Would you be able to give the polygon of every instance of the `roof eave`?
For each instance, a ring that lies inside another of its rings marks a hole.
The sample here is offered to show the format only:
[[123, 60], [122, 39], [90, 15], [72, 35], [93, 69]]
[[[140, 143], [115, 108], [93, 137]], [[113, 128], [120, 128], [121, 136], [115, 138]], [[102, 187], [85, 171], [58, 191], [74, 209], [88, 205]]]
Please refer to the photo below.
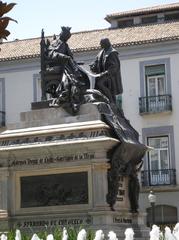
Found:
[[125, 12], [123, 13], [119, 13], [108, 15], [105, 17], [105, 20], [109, 22], [109, 24], [111, 20], [114, 20], [122, 18], [126, 17], [125, 18], [138, 16], [152, 14], [161, 13], [169, 11], [175, 11], [179, 10], [179, 5], [178, 7], [172, 8], [156, 9], [149, 10], [143, 11], [134, 12], [132, 13], [133, 12], [129, 13], [129, 12], [125, 14]]

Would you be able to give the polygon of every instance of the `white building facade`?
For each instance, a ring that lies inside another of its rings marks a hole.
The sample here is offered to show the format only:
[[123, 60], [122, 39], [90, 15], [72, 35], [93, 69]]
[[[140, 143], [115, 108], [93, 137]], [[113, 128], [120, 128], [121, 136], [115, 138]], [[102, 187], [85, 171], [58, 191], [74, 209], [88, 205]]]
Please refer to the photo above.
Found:
[[[86, 68], [93, 61], [99, 50], [99, 41], [103, 36], [107, 36], [120, 54], [121, 70], [124, 91], [122, 99], [123, 108], [125, 115], [130, 121], [132, 125], [139, 133], [141, 141], [153, 148], [144, 159], [144, 163], [140, 178], [141, 183], [140, 204], [140, 210], [148, 213], [148, 224], [151, 220], [151, 211], [148, 196], [150, 190], [154, 191], [157, 197], [156, 206], [156, 224], [174, 224], [179, 221], [179, 149], [178, 145], [179, 139], [179, 106], [178, 102], [179, 86], [179, 21], [178, 17], [179, 13], [179, 4], [173, 4], [156, 7], [136, 10], [130, 12], [107, 15], [106, 19], [111, 25], [111, 29], [100, 30], [73, 34], [69, 44], [74, 53], [74, 58], [78, 61], [84, 61]], [[0, 55], [0, 131], [3, 131], [10, 124], [19, 122], [21, 112], [30, 111], [32, 102], [39, 101], [41, 97], [40, 68], [40, 39], [21, 40], [2, 44]], [[90, 45], [85, 46], [81, 39], [81, 34]], [[75, 42], [81, 43], [82, 47], [75, 46]], [[98, 36], [94, 38], [93, 34]]]

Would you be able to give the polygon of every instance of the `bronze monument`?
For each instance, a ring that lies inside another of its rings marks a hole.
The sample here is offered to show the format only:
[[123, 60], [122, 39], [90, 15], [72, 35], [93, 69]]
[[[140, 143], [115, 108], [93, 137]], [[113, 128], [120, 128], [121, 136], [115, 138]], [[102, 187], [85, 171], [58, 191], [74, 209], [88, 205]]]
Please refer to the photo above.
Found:
[[49, 102], [49, 107], [62, 107], [73, 115], [78, 114], [81, 105], [87, 103], [94, 103], [98, 108], [104, 122], [110, 126], [113, 136], [121, 141], [120, 143], [108, 152], [111, 167], [108, 173], [108, 193], [105, 199], [113, 211], [119, 186], [119, 176], [129, 176], [129, 199], [132, 212], [136, 213], [138, 209], [139, 184], [137, 174], [142, 165], [142, 159], [147, 149], [147, 147], [139, 142], [139, 136], [136, 130], [131, 125], [129, 121], [125, 117], [121, 107], [116, 106], [116, 95], [122, 94], [123, 91], [118, 53], [112, 46], [108, 38], [101, 39], [100, 44], [102, 49], [97, 56], [95, 60], [90, 66], [93, 76], [95, 76], [95, 82], [94, 89], [90, 89], [90, 77], [88, 72], [78, 63], [74, 60], [73, 55], [67, 43], [67, 41], [71, 35], [69, 27], [63, 27], [59, 37], [54, 36], [53, 41], [45, 40], [44, 33], [42, 30], [41, 49], [41, 68], [42, 90], [42, 100], [46, 102], [46, 93], [50, 94], [51, 98]]

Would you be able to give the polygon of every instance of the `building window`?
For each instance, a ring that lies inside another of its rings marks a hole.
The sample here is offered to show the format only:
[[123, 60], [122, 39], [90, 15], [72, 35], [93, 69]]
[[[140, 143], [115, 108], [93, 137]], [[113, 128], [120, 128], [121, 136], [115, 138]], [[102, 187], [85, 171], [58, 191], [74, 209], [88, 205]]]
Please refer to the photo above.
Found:
[[167, 111], [172, 111], [171, 92], [170, 73], [169, 62], [166, 60], [162, 60], [163, 63], [159, 64], [160, 60], [159, 61], [149, 62], [148, 64], [142, 65], [142, 68], [141, 85], [143, 89], [141, 91], [141, 96], [139, 99], [139, 107], [140, 113], [144, 114], [147, 113], [155, 113]]
[[166, 184], [170, 184], [170, 173], [169, 169], [170, 169], [169, 149], [169, 140], [168, 136], [163, 136], [159, 137], [150, 137], [146, 140], [148, 140], [148, 145], [154, 149], [148, 152], [148, 163], [150, 171], [150, 184], [153, 185], [157, 185], [161, 184], [162, 185]]
[[[161, 230], [164, 230], [165, 226], [174, 227], [177, 222], [178, 217], [177, 216], [177, 208], [173, 206], [163, 205], [156, 205], [155, 208], [155, 223], [161, 227]], [[146, 209], [147, 211], [147, 226], [151, 226], [150, 225], [152, 221], [152, 211], [151, 207]]]
[[121, 28], [125, 27], [129, 27], [133, 25], [134, 25], [134, 23], [133, 19], [125, 19], [127, 20], [122, 20], [118, 21], [118, 27]]
[[157, 22], [157, 15], [154, 16], [144, 17], [143, 16], [141, 20], [142, 24], [155, 23]]
[[176, 13], [165, 14], [165, 21], [168, 21], [179, 20], [179, 13], [178, 12]]
[[144, 169], [141, 173], [141, 181], [143, 186], [149, 186], [172, 185], [176, 185], [176, 178], [175, 161], [174, 138], [173, 127], [171, 126], [161, 126], [163, 127], [145, 128], [142, 130], [143, 138], [143, 142], [147, 145], [151, 147], [151, 149], [145, 157], [144, 162]]
[[153, 96], [164, 95], [166, 92], [165, 74], [165, 65], [163, 64], [159, 65], [157, 65], [147, 66], [145, 68], [145, 72], [146, 86], [146, 90], [147, 96]]
[[148, 110], [150, 112], [156, 112], [164, 111], [166, 106], [166, 103], [167, 99], [165, 94], [166, 94], [165, 72], [165, 66], [163, 63], [162, 65], [146, 66], [145, 69], [146, 89], [147, 98]]
[[0, 79], [0, 127], [6, 126], [5, 125], [5, 81], [4, 79]]

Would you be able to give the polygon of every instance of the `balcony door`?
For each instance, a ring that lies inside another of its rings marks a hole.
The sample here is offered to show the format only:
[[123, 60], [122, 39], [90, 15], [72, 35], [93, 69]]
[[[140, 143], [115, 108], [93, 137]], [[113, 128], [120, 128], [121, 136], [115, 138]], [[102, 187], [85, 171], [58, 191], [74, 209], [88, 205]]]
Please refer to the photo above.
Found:
[[149, 152], [149, 165], [150, 183], [151, 185], [155, 185], [170, 184], [170, 175], [169, 168], [170, 170], [169, 151], [169, 141], [168, 136], [164, 136], [162, 137], [152, 137], [148, 138], [148, 145], [152, 147], [154, 149], [150, 151]]
[[147, 79], [147, 93], [149, 109], [151, 111], [162, 111], [166, 104], [166, 99], [164, 95], [166, 94], [166, 90], [165, 77], [164, 75], [159, 75], [161, 76], [148, 76]]
[[162, 111], [166, 104], [166, 100], [165, 96], [166, 92], [166, 86], [165, 69], [165, 65], [163, 64], [161, 65], [147, 66], [146, 69], [146, 95], [148, 100], [147, 102], [148, 106], [148, 110], [153, 112], [157, 111]]

